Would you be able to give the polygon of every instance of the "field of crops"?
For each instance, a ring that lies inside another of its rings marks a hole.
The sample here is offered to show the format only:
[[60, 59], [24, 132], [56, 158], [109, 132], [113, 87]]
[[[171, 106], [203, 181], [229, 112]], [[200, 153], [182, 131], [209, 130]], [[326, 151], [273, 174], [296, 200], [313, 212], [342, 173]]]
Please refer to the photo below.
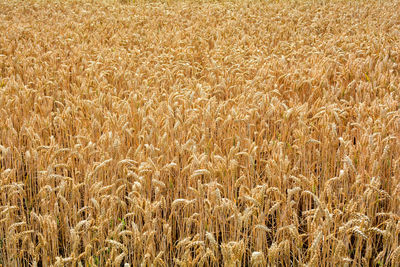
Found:
[[92, 1], [0, 0], [0, 266], [341, 266], [400, 266], [400, 1], [370, 1], [197, 1], [143, 2], [129, 3]]

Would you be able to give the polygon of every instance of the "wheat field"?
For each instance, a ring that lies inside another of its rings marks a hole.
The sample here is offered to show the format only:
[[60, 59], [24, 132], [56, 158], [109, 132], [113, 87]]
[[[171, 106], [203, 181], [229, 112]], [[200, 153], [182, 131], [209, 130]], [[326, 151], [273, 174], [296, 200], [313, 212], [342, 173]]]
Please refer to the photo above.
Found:
[[316, 1], [185, 1], [100, 1], [0, 0], [0, 266], [367, 266], [400, 266], [400, 1]]

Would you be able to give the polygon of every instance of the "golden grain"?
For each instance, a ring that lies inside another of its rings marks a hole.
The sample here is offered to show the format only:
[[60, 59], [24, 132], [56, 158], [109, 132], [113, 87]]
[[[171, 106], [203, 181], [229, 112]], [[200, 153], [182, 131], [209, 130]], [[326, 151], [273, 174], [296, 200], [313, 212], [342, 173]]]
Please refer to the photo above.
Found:
[[400, 53], [399, 2], [394, 0], [378, 1], [214, 1], [96, 1], [0, 0], [0, 266], [217, 266], [281, 266], [303, 266], [398, 265], [400, 261], [400, 141]]

